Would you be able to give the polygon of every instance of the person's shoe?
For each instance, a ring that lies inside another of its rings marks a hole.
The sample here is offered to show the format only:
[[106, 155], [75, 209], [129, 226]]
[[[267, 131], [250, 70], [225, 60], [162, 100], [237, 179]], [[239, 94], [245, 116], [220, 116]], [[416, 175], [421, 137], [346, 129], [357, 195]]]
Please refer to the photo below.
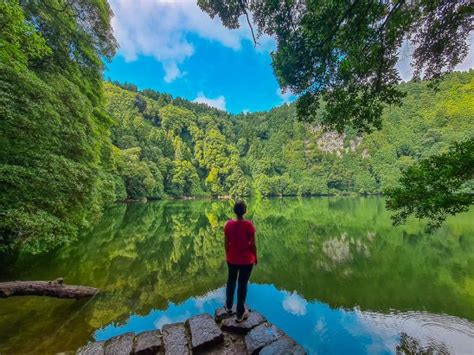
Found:
[[244, 314], [240, 315], [237, 315], [236, 318], [236, 322], [239, 323], [243, 322], [244, 321], [248, 318], [248, 312], [246, 311], [245, 310]]
[[224, 310], [225, 310], [227, 314], [231, 314], [232, 312], [232, 308], [228, 308], [227, 305], [224, 305]]

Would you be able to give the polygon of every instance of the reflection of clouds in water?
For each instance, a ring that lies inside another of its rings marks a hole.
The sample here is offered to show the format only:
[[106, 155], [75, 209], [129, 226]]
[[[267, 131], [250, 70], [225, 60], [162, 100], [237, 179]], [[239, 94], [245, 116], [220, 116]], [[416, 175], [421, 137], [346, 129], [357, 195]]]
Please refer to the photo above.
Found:
[[318, 319], [314, 328], [314, 332], [315, 332], [319, 334], [326, 332], [326, 321], [324, 317], [322, 317]]
[[298, 316], [302, 316], [306, 314], [307, 312], [307, 301], [296, 293], [297, 292], [293, 292], [291, 293], [285, 292], [285, 296], [282, 305], [285, 310], [290, 313]]
[[155, 329], [161, 329], [164, 325], [173, 323], [182, 322], [189, 318], [190, 314], [188, 311], [183, 314], [176, 317], [168, 317], [167, 315], [163, 315], [156, 319], [153, 324], [154, 324]]
[[383, 314], [372, 312], [365, 312], [355, 309], [354, 315], [357, 317], [358, 322], [342, 322], [343, 327], [354, 336], [360, 336], [364, 334], [370, 333], [373, 340], [372, 344], [368, 345], [367, 352], [374, 352], [380, 351], [379, 346], [383, 344], [393, 351], [399, 343], [399, 335], [405, 333], [410, 337], [416, 340], [420, 344], [421, 348], [442, 350], [443, 349], [455, 354], [472, 354], [474, 347], [474, 324], [466, 320], [452, 316], [444, 315], [439, 315], [421, 312], [414, 312]]
[[215, 301], [219, 303], [224, 304], [226, 296], [225, 295], [225, 291], [224, 287], [219, 289], [215, 290], [209, 292], [203, 296], [197, 297], [194, 299], [195, 306], [199, 311], [204, 312], [204, 307], [206, 303], [214, 302]]
[[[267, 316], [275, 324], [303, 345], [308, 354], [335, 353], [340, 354], [395, 353], [398, 347], [402, 349], [414, 349], [440, 354], [448, 353], [459, 354], [469, 354], [474, 347], [474, 324], [458, 317], [418, 312], [392, 313], [386, 314], [368, 311], [361, 311], [358, 306], [353, 309], [333, 308], [326, 304], [318, 301], [306, 301], [299, 293], [275, 289], [274, 285], [251, 284], [248, 301], [249, 306]], [[216, 308], [223, 304], [225, 296], [225, 288], [219, 288], [197, 297], [192, 297], [180, 304], [169, 303], [167, 310], [155, 310], [146, 316], [133, 316], [124, 324], [119, 325], [111, 324], [96, 332], [95, 339], [102, 340], [131, 331], [138, 332], [159, 328], [166, 324], [184, 321], [191, 316], [205, 312], [212, 314]]]

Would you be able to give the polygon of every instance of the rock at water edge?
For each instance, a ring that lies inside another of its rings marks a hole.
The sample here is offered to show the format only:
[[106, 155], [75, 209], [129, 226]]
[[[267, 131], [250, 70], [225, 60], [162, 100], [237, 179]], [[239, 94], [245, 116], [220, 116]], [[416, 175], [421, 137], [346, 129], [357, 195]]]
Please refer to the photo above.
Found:
[[94, 342], [86, 345], [80, 348], [76, 353], [78, 355], [103, 355], [104, 353], [104, 347], [105, 341], [102, 341], [98, 342]]
[[225, 331], [241, 334], [245, 334], [255, 327], [265, 322], [266, 320], [260, 313], [256, 312], [249, 312], [248, 317], [244, 322], [238, 323], [235, 315], [222, 321], [222, 329]]
[[220, 322], [224, 319], [228, 318], [232, 316], [232, 314], [235, 314], [235, 309], [236, 307], [234, 306], [231, 312], [227, 312], [225, 308], [223, 307], [218, 308], [215, 310], [215, 314], [214, 317], [216, 322]]
[[188, 344], [188, 341], [185, 328], [184, 323], [176, 323], [163, 326], [162, 331], [164, 350], [166, 355], [182, 355], [191, 354]]
[[292, 339], [287, 336], [284, 336], [279, 339], [262, 348], [259, 353], [261, 355], [305, 355], [306, 353], [303, 348], [299, 345]]
[[216, 323], [210, 316], [209, 314], [201, 314], [190, 318], [186, 322], [189, 328], [191, 335], [191, 344], [193, 350], [201, 350], [220, 343], [225, 339], [221, 330]]
[[[214, 317], [216, 322], [220, 323], [223, 320], [232, 316], [236, 314], [236, 306], [234, 303], [234, 307], [233, 305], [231, 312], [227, 312], [225, 308], [223, 307], [217, 308], [215, 311]], [[245, 309], [250, 312], [251, 312], [250, 307], [249, 309], [248, 305], [245, 305]]]
[[133, 351], [134, 333], [129, 332], [125, 334], [114, 337], [106, 341], [104, 355], [128, 355]]
[[257, 354], [259, 350], [277, 340], [282, 337], [284, 333], [276, 327], [267, 323], [263, 323], [250, 331], [245, 337], [245, 341], [248, 353], [251, 354]]
[[224, 333], [224, 342], [220, 344], [209, 349], [207, 349], [201, 352], [199, 351], [195, 352], [195, 354], [218, 355], [247, 355], [246, 347], [244, 342], [244, 338], [242, 336], [234, 334]]
[[133, 353], [141, 355], [152, 355], [157, 354], [163, 349], [161, 332], [158, 330], [152, 330], [154, 331], [149, 331], [141, 333], [137, 335], [136, 339]]

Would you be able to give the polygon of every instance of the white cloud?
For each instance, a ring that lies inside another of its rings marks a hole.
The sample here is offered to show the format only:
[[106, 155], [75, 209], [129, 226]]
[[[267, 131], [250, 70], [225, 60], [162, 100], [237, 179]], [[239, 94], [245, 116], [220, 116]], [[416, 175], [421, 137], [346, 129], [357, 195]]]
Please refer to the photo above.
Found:
[[284, 103], [288, 103], [292, 101], [294, 99], [294, 95], [291, 91], [287, 90], [286, 92], [283, 92], [279, 87], [276, 92], [276, 93]]
[[[408, 41], [404, 41], [399, 51], [399, 58], [396, 66], [400, 74], [401, 79], [404, 81], [408, 81], [412, 79], [413, 72], [413, 68], [411, 64], [412, 56], [413, 52], [413, 48]], [[469, 44], [469, 50], [468, 54], [462, 63], [458, 64], [455, 68], [455, 70], [460, 71], [465, 71], [474, 68], [474, 31], [470, 33]]]
[[465, 71], [474, 68], [474, 31], [470, 32], [469, 47], [470, 48], [469, 52], [465, 59], [464, 58], [463, 62], [456, 66], [456, 70], [460, 70]]
[[307, 301], [295, 292], [292, 293], [286, 293], [286, 295], [283, 301], [282, 305], [284, 309], [285, 310], [290, 313], [298, 316], [302, 316], [306, 314], [307, 312]]
[[203, 92], [199, 92], [193, 102], [197, 103], [201, 103], [208, 104], [206, 105], [225, 111], [226, 109], [226, 101], [225, 97], [221, 95], [215, 98], [209, 98], [205, 96]]
[[165, 82], [169, 83], [180, 77], [184, 76], [186, 74], [181, 72], [181, 71], [178, 67], [176, 62], [166, 62], [162, 64], [165, 71], [165, 75], [164, 80]]
[[[112, 24], [115, 36], [120, 46], [119, 53], [128, 61], [135, 61], [140, 55], [151, 56], [161, 62], [165, 71], [165, 81], [170, 82], [182, 76], [179, 66], [184, 60], [192, 56], [195, 50], [193, 45], [186, 36], [190, 33], [205, 39], [218, 42], [226, 47], [236, 50], [240, 50], [244, 40], [252, 40], [249, 28], [241, 19], [242, 26], [238, 29], [231, 30], [224, 27], [218, 17], [212, 19], [198, 7], [195, 0], [110, 0], [110, 4], [114, 13]], [[267, 36], [262, 36], [259, 41], [258, 51], [270, 51], [275, 47], [274, 40]]]
[[411, 58], [413, 50], [408, 41], [404, 41], [402, 45], [399, 50], [399, 56], [398, 61], [396, 67], [400, 74], [401, 79], [404, 81], [409, 81], [412, 77], [413, 73], [413, 69], [411, 65]]

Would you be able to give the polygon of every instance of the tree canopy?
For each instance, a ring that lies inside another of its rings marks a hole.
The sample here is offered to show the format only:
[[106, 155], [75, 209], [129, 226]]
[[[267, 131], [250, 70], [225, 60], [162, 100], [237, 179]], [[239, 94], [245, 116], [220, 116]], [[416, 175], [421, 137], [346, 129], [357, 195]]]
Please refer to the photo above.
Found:
[[51, 0], [0, 1], [0, 112], [2, 117], [0, 159], [0, 210], [0, 251], [18, 249], [33, 253], [39, 253], [61, 245], [75, 238], [79, 227], [87, 225], [90, 218], [100, 212], [104, 205], [115, 200], [113, 172], [114, 168], [110, 158], [112, 146], [109, 139], [111, 119], [103, 109], [102, 82], [102, 57], [111, 58], [117, 46], [110, 25], [111, 10], [106, 0], [77, 0], [73, 1]]
[[396, 67], [402, 44], [406, 41], [414, 48], [412, 62], [414, 69], [414, 78], [437, 79], [445, 72], [450, 71], [467, 56], [469, 34], [473, 27], [474, 6], [469, 2], [454, 0], [385, 1], [353, 0], [336, 1], [292, 0], [278, 1], [232, 0], [223, 2], [218, 0], [198, 0], [198, 5], [212, 17], [219, 16], [226, 27], [239, 28], [239, 16], [244, 15], [252, 18], [257, 30], [257, 35], [266, 34], [273, 36], [277, 42], [277, 50], [272, 53], [274, 70], [282, 90], [289, 90], [299, 96], [297, 103], [299, 117], [304, 120], [314, 120], [323, 101], [323, 123], [342, 132], [346, 125], [350, 125], [361, 131], [370, 131], [381, 126], [381, 113], [384, 105], [399, 103], [403, 94], [396, 86], [401, 78]]
[[404, 222], [409, 215], [413, 214], [420, 218], [429, 217], [428, 229], [431, 230], [440, 226], [447, 216], [466, 211], [474, 202], [473, 186], [474, 170], [474, 137], [460, 143], [455, 142], [448, 152], [422, 159], [418, 164], [407, 168], [400, 181], [400, 186], [387, 190], [389, 197], [387, 204], [390, 209], [401, 209], [393, 218], [397, 224]]

